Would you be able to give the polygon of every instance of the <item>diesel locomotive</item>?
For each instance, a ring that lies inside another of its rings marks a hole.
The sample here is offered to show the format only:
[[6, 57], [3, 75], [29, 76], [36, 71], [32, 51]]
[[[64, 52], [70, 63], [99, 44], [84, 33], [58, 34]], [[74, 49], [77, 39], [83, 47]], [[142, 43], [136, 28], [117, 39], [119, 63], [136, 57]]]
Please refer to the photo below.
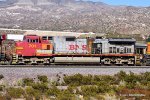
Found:
[[[26, 35], [23, 37], [23, 41], [10, 41], [5, 38], [5, 35], [2, 35], [1, 42], [1, 50], [0, 63], [3, 64], [28, 64], [26, 65], [35, 64], [46, 64], [50, 65], [51, 64], [55, 64], [55, 58], [58, 57], [77, 57], [81, 59], [83, 57], [96, 57], [100, 58], [99, 63], [99, 64], [104, 65], [140, 65], [141, 63], [141, 59], [139, 55], [135, 53], [135, 46], [136, 40], [132, 38], [112, 38], [92, 37], [83, 37], [85, 38], [76, 37], [70, 36], [72, 37], [60, 36], [56, 36], [45, 38], [42, 37], [37, 35]], [[144, 63], [146, 63], [146, 60], [144, 60]]]

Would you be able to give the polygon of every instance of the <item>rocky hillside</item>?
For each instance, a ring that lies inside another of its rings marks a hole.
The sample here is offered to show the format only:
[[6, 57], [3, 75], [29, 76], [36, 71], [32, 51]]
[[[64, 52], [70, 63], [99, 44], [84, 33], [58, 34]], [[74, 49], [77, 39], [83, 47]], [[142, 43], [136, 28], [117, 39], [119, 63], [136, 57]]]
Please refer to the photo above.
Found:
[[90, 32], [109, 33], [109, 32], [113, 33], [134, 34], [148, 34], [150, 31], [150, 7], [143, 7], [121, 6], [114, 6], [105, 4], [101, 2], [93, 2], [78, 0], [79, 1], [73, 0], [9, 0], [2, 2], [1, 0], [0, 7], [0, 27], [9, 28], [29, 29], [33, 29], [48, 30], [60, 31], [67, 30], [71, 31]]

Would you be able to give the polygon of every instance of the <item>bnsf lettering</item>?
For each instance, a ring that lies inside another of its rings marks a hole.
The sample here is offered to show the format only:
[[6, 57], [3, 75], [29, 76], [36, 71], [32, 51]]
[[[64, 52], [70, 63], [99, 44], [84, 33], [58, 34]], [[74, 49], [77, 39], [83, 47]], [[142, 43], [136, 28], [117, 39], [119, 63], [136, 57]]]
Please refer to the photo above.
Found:
[[86, 50], [87, 49], [87, 45], [82, 45], [82, 50]]
[[[81, 47], [79, 45], [69, 45], [69, 50], [77, 50]], [[82, 50], [86, 50], [87, 48], [87, 46], [85, 45], [83, 45], [81, 46]]]
[[76, 50], [80, 47], [78, 45], [69, 45], [69, 50]]

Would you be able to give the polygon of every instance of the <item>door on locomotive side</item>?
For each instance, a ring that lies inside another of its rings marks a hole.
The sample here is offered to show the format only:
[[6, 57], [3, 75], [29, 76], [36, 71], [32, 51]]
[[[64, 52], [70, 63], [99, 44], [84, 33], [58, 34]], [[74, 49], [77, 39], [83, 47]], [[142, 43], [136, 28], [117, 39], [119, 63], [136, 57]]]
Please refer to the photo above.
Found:
[[93, 43], [92, 48], [92, 53], [95, 54], [102, 54], [102, 43]]
[[95, 39], [95, 41], [93, 41], [92, 46], [92, 54], [101, 54], [106, 50], [103, 50], [105, 45], [104, 40], [102, 39]]

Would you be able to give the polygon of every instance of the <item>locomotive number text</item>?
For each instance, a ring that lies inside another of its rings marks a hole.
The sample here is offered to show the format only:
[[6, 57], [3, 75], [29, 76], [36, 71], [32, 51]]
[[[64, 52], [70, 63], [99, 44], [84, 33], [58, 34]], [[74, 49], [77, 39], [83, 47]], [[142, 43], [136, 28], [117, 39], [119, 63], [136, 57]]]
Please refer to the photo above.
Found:
[[29, 48], [36, 48], [36, 45], [34, 44], [29, 44]]

